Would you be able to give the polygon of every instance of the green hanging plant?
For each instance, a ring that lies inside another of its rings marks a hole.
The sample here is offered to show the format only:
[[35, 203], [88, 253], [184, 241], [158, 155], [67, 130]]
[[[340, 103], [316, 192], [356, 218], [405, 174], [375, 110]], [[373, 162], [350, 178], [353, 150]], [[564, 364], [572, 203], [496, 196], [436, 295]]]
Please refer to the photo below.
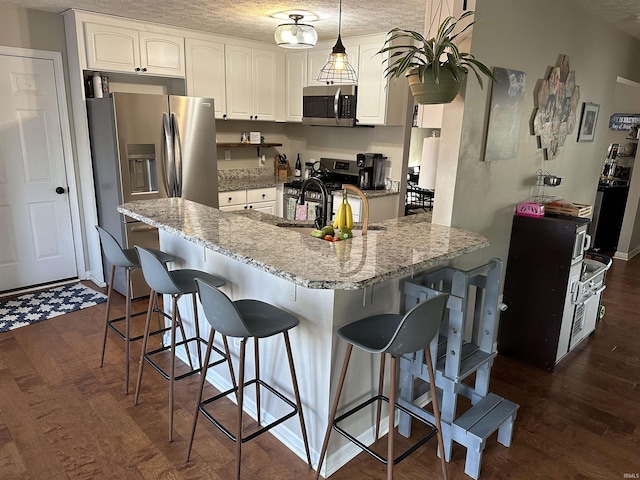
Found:
[[[460, 21], [475, 14], [475, 11], [466, 11], [458, 18], [451, 16], [446, 17], [439, 26], [435, 37], [428, 39], [418, 32], [397, 28], [392, 29], [388, 34], [383, 47], [378, 53], [383, 54], [389, 51], [389, 56], [384, 60], [387, 64], [385, 68], [385, 77], [395, 77], [416, 75], [420, 83], [427, 83], [432, 82], [439, 85], [445, 77], [459, 86], [469, 72], [473, 71], [481, 88], [483, 88], [483, 75], [494, 81], [495, 77], [489, 68], [478, 60], [471, 53], [461, 52], [454, 42], [456, 38], [473, 25], [476, 21], [471, 21], [458, 33], [453, 33]], [[408, 40], [409, 44], [397, 44], [398, 40]], [[424, 103], [449, 103], [447, 102], [420, 102]], [[449, 101], [454, 100], [455, 95]]]

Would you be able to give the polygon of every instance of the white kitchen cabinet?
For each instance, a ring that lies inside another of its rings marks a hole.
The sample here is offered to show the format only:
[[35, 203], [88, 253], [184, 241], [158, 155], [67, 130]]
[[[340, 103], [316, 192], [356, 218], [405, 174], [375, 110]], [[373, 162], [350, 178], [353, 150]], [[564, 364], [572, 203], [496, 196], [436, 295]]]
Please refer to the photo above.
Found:
[[275, 52], [236, 45], [225, 45], [226, 105], [228, 119], [276, 121], [277, 82], [277, 56]]
[[285, 75], [286, 109], [285, 120], [288, 122], [301, 122], [303, 109], [302, 100], [303, 89], [307, 84], [307, 52], [294, 52], [292, 53], [287, 53], [285, 57]]
[[185, 58], [187, 95], [199, 97], [213, 98], [216, 118], [226, 119], [226, 111], [225, 50], [223, 43], [192, 38], [185, 38]]
[[[399, 205], [399, 194], [388, 194], [390, 195], [376, 196], [368, 199], [369, 205], [369, 224], [379, 222], [397, 217]], [[362, 202], [360, 198], [350, 195], [348, 195], [348, 201], [352, 209], [353, 221], [358, 222], [362, 221]], [[334, 219], [343, 197], [342, 191], [333, 194], [332, 213], [331, 219]]]
[[380, 49], [385, 37], [381, 37], [380, 41], [375, 41], [360, 45], [358, 73], [359, 71], [358, 83], [357, 110], [356, 115], [358, 123], [363, 124], [384, 125], [386, 122], [387, 100], [387, 81], [384, 75], [383, 55], [376, 54]]
[[244, 190], [240, 190], [224, 192], [219, 192], [219, 209], [223, 211], [231, 211], [251, 209], [258, 211], [275, 215], [276, 211], [276, 201], [277, 191], [276, 187], [267, 187], [267, 188]]
[[176, 77], [185, 77], [184, 37], [175, 36], [146, 31], [139, 31], [132, 27], [86, 22], [84, 26], [84, 31], [87, 69], [111, 72], [138, 73]]

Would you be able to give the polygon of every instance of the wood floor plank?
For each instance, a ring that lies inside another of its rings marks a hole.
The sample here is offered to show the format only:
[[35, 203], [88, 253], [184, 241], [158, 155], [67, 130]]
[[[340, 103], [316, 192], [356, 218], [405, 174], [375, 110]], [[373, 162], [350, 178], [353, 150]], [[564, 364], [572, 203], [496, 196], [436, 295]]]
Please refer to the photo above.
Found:
[[[0, 334], [0, 480], [126, 479], [229, 480], [234, 472], [234, 444], [202, 417], [196, 431], [191, 461], [184, 462], [198, 384], [198, 376], [177, 382], [174, 442], [168, 442], [168, 383], [149, 367], [145, 371], [139, 406], [133, 406], [133, 392], [139, 354], [139, 343], [132, 345], [131, 394], [124, 396], [123, 373], [124, 343], [109, 333], [104, 368], [99, 367], [104, 304]], [[607, 287], [602, 298], [607, 312], [595, 333], [568, 355], [552, 374], [498, 354], [491, 375], [491, 391], [520, 405], [511, 448], [498, 443], [495, 434], [488, 438], [483, 457], [480, 480], [613, 480], [640, 473], [640, 328], [640, 310], [637, 295], [640, 290], [640, 255], [627, 262], [615, 260], [606, 278]], [[315, 472], [268, 433], [244, 445], [243, 480], [311, 480]], [[395, 480], [420, 480], [442, 477], [434, 441], [429, 443], [395, 467]], [[363, 452], [333, 475], [332, 480], [385, 479], [384, 466]], [[469, 479], [464, 472], [466, 449], [454, 443], [448, 468], [450, 479]], [[229, 401], [216, 407], [216, 412], [233, 423], [234, 404]], [[117, 295], [114, 310], [123, 313], [123, 299]], [[144, 311], [147, 305], [145, 300], [134, 302], [135, 311]], [[410, 440], [399, 438], [398, 449]], [[385, 436], [378, 443], [384, 451]], [[461, 401], [460, 412], [469, 407]], [[420, 427], [415, 427], [414, 436], [420, 435]]]

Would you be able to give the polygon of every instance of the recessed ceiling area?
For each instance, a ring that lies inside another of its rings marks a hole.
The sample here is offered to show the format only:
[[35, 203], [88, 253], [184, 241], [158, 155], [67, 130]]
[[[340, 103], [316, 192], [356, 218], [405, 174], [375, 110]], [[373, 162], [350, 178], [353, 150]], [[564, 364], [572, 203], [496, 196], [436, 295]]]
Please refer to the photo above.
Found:
[[[295, 2], [247, 0], [175, 0], [171, 1], [143, 0], [132, 1], [128, 0], [0, 0], [0, 4], [10, 4], [57, 13], [73, 8], [131, 18], [135, 19], [268, 42], [273, 42], [274, 29], [283, 21], [270, 16], [278, 12], [301, 9], [318, 15], [318, 20], [313, 23], [320, 40], [331, 40], [336, 38], [338, 21], [338, 0], [308, 0]], [[343, 0], [342, 11], [342, 36], [347, 37], [377, 32], [385, 32], [394, 27], [406, 28], [420, 31], [424, 30], [425, 0], [396, 0], [392, 2], [385, 0]], [[640, 0], [570, 0], [576, 5], [589, 11], [627, 33], [640, 40]]]

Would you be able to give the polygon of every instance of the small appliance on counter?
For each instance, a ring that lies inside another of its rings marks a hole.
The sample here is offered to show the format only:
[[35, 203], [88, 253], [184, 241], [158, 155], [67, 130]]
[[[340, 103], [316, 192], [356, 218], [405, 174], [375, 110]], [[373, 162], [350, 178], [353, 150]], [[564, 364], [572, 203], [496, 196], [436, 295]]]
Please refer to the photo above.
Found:
[[358, 187], [362, 190], [380, 190], [385, 189], [385, 170], [387, 157], [379, 153], [359, 153], [356, 157], [356, 164], [359, 169], [358, 178]]

